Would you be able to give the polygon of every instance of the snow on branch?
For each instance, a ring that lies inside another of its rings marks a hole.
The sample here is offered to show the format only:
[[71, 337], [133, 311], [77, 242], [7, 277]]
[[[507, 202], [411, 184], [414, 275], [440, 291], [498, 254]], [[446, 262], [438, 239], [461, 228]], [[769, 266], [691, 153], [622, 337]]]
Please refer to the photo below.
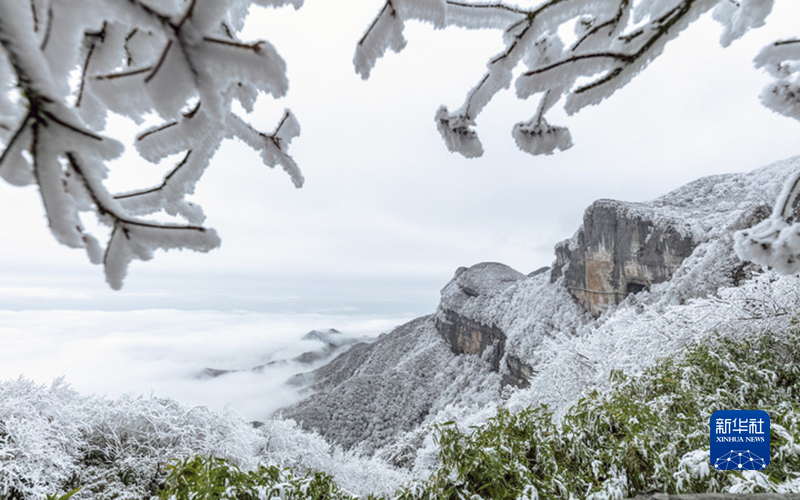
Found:
[[[185, 248], [206, 252], [220, 245], [216, 232], [203, 226], [203, 209], [187, 200], [224, 138], [238, 138], [260, 153], [269, 168], [280, 164], [299, 188], [304, 180], [287, 147], [300, 130], [294, 115], [288, 110], [272, 134], [261, 133], [231, 111], [234, 100], [250, 113], [260, 92], [282, 98], [288, 87], [285, 63], [268, 41], [246, 41], [236, 38], [252, 3], [276, 6], [290, 3], [299, 9], [303, 1], [238, 0], [216, 1], [189, 0], [102, 2], [83, 0], [0, 0], [0, 177], [14, 185], [38, 184], [51, 230], [60, 243], [87, 251], [92, 263], [103, 263], [108, 283], [118, 290], [132, 259], [150, 260], [155, 249]], [[141, 133], [135, 141], [139, 154], [154, 164], [175, 153], [183, 157], [158, 186], [132, 186], [129, 191], [114, 194], [106, 188], [107, 162], [122, 154], [122, 144], [103, 133], [107, 112], [115, 112], [141, 122], [145, 115], [158, 115], [164, 122]], [[99, 222], [109, 228], [110, 236], [104, 244], [86, 230], [80, 215], [93, 212]], [[162, 222], [143, 218], [164, 212], [187, 222]]]
[[[448, 26], [458, 26], [470, 29], [501, 29], [504, 35], [505, 48], [486, 62], [487, 71], [469, 92], [460, 107], [451, 112], [444, 104], [435, 112], [435, 123], [448, 149], [469, 158], [482, 156], [483, 148], [474, 126], [481, 111], [499, 91], [510, 87], [517, 67], [523, 67], [514, 81], [517, 96], [521, 99], [538, 96], [538, 109], [532, 118], [513, 125], [512, 135], [520, 149], [534, 155], [549, 154], [572, 147], [572, 138], [568, 128], [549, 124], [545, 114], [561, 100], [568, 114], [573, 114], [590, 105], [596, 105], [627, 84], [662, 53], [666, 44], [677, 37], [702, 15], [713, 9], [713, 18], [724, 26], [720, 44], [726, 47], [751, 29], [764, 26], [775, 0], [545, 0], [510, 3], [473, 0], [387, 0], [357, 45], [354, 61], [358, 73], [366, 79], [376, 62], [388, 49], [400, 52], [406, 44], [403, 32], [405, 21], [416, 20], [430, 23], [438, 29]], [[773, 267], [783, 273], [800, 273], [800, 222], [796, 222], [800, 179], [800, 174], [788, 179], [771, 217], [752, 228], [736, 233], [737, 251], [742, 258]], [[775, 79], [761, 93], [761, 101], [767, 108], [800, 121], [800, 38], [775, 42], [762, 50], [755, 60], [756, 67], [763, 69]], [[573, 37], [564, 42], [565, 27], [572, 27]]]
[[[661, 53], [666, 43], [676, 37], [692, 22], [719, 3], [719, 0], [679, 0], [643, 1], [636, 7], [633, 0], [547, 0], [536, 2], [520, 2], [526, 6], [465, 0], [388, 0], [358, 44], [354, 61], [358, 73], [366, 79], [377, 59], [389, 49], [400, 51], [406, 45], [402, 34], [405, 21], [413, 19], [431, 23], [437, 28], [454, 25], [474, 29], [501, 29], [504, 33], [505, 48], [487, 61], [487, 72], [470, 91], [460, 107], [451, 112], [444, 105], [437, 111], [435, 121], [448, 149], [468, 157], [478, 157], [484, 152], [473, 126], [480, 112], [500, 90], [508, 88], [514, 79], [513, 71], [520, 65], [526, 68], [515, 80], [516, 93], [522, 100], [534, 95], [540, 95], [538, 111], [530, 120], [514, 125], [512, 134], [520, 148], [532, 154], [550, 154], [556, 149], [567, 149], [573, 144], [569, 132], [565, 127], [550, 126], [545, 117], [547, 111], [564, 98], [566, 109], [571, 115], [588, 105], [597, 104], [625, 85]], [[729, 25], [723, 42], [739, 36], [751, 26], [759, 26], [771, 9], [771, 0], [740, 3], [741, 13], [725, 11], [716, 18]], [[567, 43], [562, 39], [564, 25], [573, 25], [574, 39]]]

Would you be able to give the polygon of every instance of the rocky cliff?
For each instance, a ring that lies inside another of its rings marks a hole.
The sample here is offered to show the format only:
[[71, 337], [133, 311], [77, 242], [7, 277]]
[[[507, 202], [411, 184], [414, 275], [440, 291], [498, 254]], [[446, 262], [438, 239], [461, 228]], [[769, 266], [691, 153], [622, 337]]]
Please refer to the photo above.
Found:
[[[737, 310], [751, 306], [747, 295], [774, 289], [776, 285], [752, 266], [742, 263], [732, 251], [732, 231], [752, 225], [764, 217], [787, 175], [800, 167], [800, 157], [747, 173], [702, 178], [648, 203], [599, 200], [586, 209], [583, 223], [572, 238], [556, 246], [556, 261], [550, 273], [541, 267], [527, 276], [500, 263], [483, 263], [459, 269], [441, 291], [441, 300], [434, 314], [403, 325], [369, 345], [357, 345], [327, 365], [294, 380], [312, 394], [283, 413], [339, 444], [378, 453], [397, 465], [410, 465], [432, 423], [454, 420], [467, 425], [485, 420], [484, 409], [503, 404], [513, 409], [542, 404], [557, 414], [572, 405], [589, 388], [604, 389], [614, 371], [637, 372], [661, 357], [675, 352], [699, 335], [722, 328], [750, 329], [747, 318], [756, 313]], [[793, 293], [778, 293], [769, 300], [786, 301], [787, 312], [795, 305]]]
[[595, 317], [601, 315], [611, 306], [617, 305], [630, 294], [649, 289], [651, 285], [669, 280], [682, 263], [692, 252], [697, 245], [691, 234], [685, 231], [685, 223], [679, 219], [671, 219], [658, 212], [640, 209], [641, 205], [609, 200], [598, 200], [585, 211], [582, 226], [574, 238], [555, 246], [556, 262], [551, 273], [551, 281], [556, 281], [563, 273], [565, 286], [580, 304]]
[[434, 317], [436, 329], [455, 355], [470, 354], [482, 357], [494, 372], [501, 372], [501, 363], [505, 358], [503, 384], [525, 387], [533, 370], [514, 355], [506, 356], [506, 334], [497, 324], [473, 313], [485, 309], [485, 301], [500, 294], [527, 276], [503, 264], [487, 262], [475, 265], [470, 268], [462, 267], [457, 270], [454, 277], [443, 289], [441, 293], [442, 297]]
[[296, 376], [290, 383], [312, 393], [308, 398], [282, 411], [282, 416], [299, 421], [304, 428], [318, 432], [329, 441], [350, 448], [358, 444], [367, 454], [393, 441], [398, 434], [411, 430], [425, 421], [430, 414], [440, 411], [446, 402], [467, 398], [474, 388], [488, 386], [499, 387], [499, 375], [493, 372], [480, 360], [455, 355], [437, 333], [431, 316], [425, 316], [400, 326], [390, 333], [382, 335], [372, 344], [357, 344], [328, 364], [312, 372]]

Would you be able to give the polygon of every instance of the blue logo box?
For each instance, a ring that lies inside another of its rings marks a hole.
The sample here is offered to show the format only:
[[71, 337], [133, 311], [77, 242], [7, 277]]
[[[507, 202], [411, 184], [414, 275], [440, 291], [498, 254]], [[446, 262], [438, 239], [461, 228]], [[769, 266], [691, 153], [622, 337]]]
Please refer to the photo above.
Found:
[[768, 414], [761, 410], [720, 410], [713, 413], [710, 419], [710, 462], [715, 469], [723, 471], [736, 470], [763, 470], [770, 462], [770, 419]]

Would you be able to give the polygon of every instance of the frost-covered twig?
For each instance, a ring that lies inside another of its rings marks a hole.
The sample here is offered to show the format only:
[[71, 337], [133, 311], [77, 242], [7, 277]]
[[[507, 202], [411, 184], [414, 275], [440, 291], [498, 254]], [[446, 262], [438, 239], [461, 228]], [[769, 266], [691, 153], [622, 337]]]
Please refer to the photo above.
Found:
[[[645, 0], [636, 4], [631, 0], [541, 0], [532, 6], [522, 7], [501, 2], [488, 3], [474, 0], [387, 0], [357, 45], [354, 61], [357, 73], [366, 79], [377, 60], [389, 49], [399, 52], [405, 45], [403, 31], [406, 20], [418, 20], [433, 24], [435, 28], [457, 26], [473, 29], [499, 29], [504, 31], [505, 49], [487, 61], [487, 72], [469, 92], [462, 106], [452, 113], [443, 106], [436, 112], [436, 123], [448, 148], [467, 157], [481, 156], [483, 149], [473, 127], [478, 115], [499, 90], [510, 87], [513, 77], [512, 71], [521, 63], [528, 68], [515, 79], [517, 96], [524, 100], [534, 94], [542, 94], [538, 113], [529, 121], [515, 124], [513, 134], [520, 148], [533, 154], [551, 154], [556, 148], [565, 149], [573, 145], [567, 128], [549, 126], [542, 115], [564, 97], [566, 110], [571, 114], [589, 105], [597, 104], [625, 85], [663, 51], [664, 46], [704, 13], [716, 7], [714, 16], [725, 28], [720, 42], [726, 46], [752, 28], [762, 26], [772, 7], [773, 0], [745, 0], [737, 4], [726, 0]], [[772, 89], [782, 100], [777, 106], [784, 109], [800, 106], [800, 101], [791, 85]], [[574, 24], [575, 41], [567, 46], [562, 39], [562, 25]], [[588, 83], [579, 83], [581, 78], [591, 79]], [[787, 47], [788, 42], [779, 42], [779, 47]]]
[[[797, 221], [797, 201], [800, 194], [800, 171], [788, 177], [783, 189], [776, 201], [770, 217], [749, 229], [738, 231], [735, 235], [736, 251], [741, 258], [774, 268], [779, 272], [788, 274], [800, 272], [800, 225]], [[790, 39], [775, 42], [761, 51], [755, 61], [757, 67], [765, 69], [775, 80], [773, 84], [768, 85], [761, 94], [762, 103], [770, 109], [800, 121], [800, 39]]]
[[[483, 155], [483, 147], [474, 128], [478, 115], [498, 91], [510, 87], [514, 70], [520, 63], [528, 68], [515, 79], [517, 97], [526, 99], [536, 94], [541, 96], [537, 112], [530, 120], [513, 125], [512, 134], [519, 148], [533, 155], [547, 154], [572, 147], [572, 138], [567, 127], [549, 125], [545, 117], [547, 111], [563, 99], [566, 111], [572, 115], [587, 106], [599, 103], [627, 84], [663, 52], [665, 45], [706, 12], [714, 9], [714, 17], [724, 28], [720, 42], [725, 47], [751, 29], [763, 26], [775, 0], [644, 0], [636, 3], [631, 0], [541, 0], [532, 7], [519, 7], [501, 2], [487, 3], [477, 0], [388, 0], [357, 44], [354, 62], [357, 72], [366, 79], [377, 60], [389, 49], [399, 52], [407, 44], [402, 34], [406, 20], [419, 20], [433, 24], [435, 28], [457, 26], [473, 29], [503, 29], [505, 48], [487, 62], [487, 72], [469, 92], [461, 107], [452, 112], [442, 105], [435, 114], [436, 125], [448, 149], [470, 158]], [[787, 188], [776, 203], [773, 217], [736, 235], [737, 252], [742, 258], [770, 266], [783, 273], [800, 272], [800, 224], [794, 222], [796, 200], [800, 190], [799, 175], [787, 181]], [[777, 112], [800, 121], [800, 38], [776, 41], [761, 51], [755, 61], [757, 67], [765, 69], [775, 80], [760, 94], [763, 105]], [[573, 23], [575, 39], [568, 47], [562, 39], [562, 27]]]
[[[259, 152], [268, 166], [282, 165], [298, 188], [304, 180], [287, 149], [292, 138], [299, 134], [299, 125], [288, 110], [273, 134], [259, 133], [231, 111], [235, 100], [249, 113], [261, 91], [280, 98], [288, 87], [283, 60], [267, 41], [240, 41], [235, 35], [241, 29], [251, 1], [229, 0], [223, 2], [169, 1], [156, 3], [145, 0], [94, 3], [59, 0], [0, 0], [0, 86], [16, 89], [16, 95], [0, 91], [0, 139], [4, 144], [0, 158], [0, 176], [14, 185], [38, 184], [50, 226], [59, 243], [88, 250], [91, 262], [104, 264], [107, 280], [113, 288], [120, 288], [129, 262], [134, 258], [148, 260], [157, 248], [188, 248], [205, 252], [220, 244], [215, 232], [202, 226], [204, 216], [200, 207], [186, 200], [224, 138], [239, 137]], [[135, 145], [145, 159], [155, 163], [174, 153], [184, 158], [156, 188], [133, 187], [126, 192], [113, 194], [106, 189], [107, 162], [122, 153], [121, 143], [101, 133], [109, 110], [139, 121], [147, 114], [156, 113], [164, 122], [139, 135]], [[101, 224], [110, 227], [110, 236], [104, 247], [85, 228], [80, 214], [93, 212]], [[186, 220], [166, 223], [140, 218], [162, 212]], [[298, 9], [303, 0], [287, 2], [262, 0], [254, 3], [279, 6], [290, 2]], [[77, 84], [69, 80], [71, 72], [78, 70]]]

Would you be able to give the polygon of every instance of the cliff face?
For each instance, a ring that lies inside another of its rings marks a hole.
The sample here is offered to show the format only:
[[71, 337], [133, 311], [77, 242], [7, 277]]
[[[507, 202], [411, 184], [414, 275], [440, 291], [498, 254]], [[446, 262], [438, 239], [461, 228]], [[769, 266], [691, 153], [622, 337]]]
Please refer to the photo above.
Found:
[[435, 323], [436, 328], [439, 334], [443, 338], [454, 354], [471, 354], [481, 356], [486, 353], [488, 362], [492, 369], [498, 371], [505, 348], [506, 335], [496, 326], [485, 325], [470, 319], [450, 310], [445, 310]]
[[692, 237], [681, 232], [680, 222], [671, 220], [636, 204], [607, 200], [598, 200], [585, 211], [582, 227], [573, 239], [560, 243], [555, 249], [557, 259], [551, 274], [551, 282], [555, 282], [563, 273], [565, 285], [582, 307], [596, 317], [612, 306], [617, 305], [629, 295], [647, 289], [653, 284], [669, 280], [682, 263], [692, 252], [697, 245]]
[[[502, 264], [486, 263], [460, 269], [442, 290], [437, 312], [399, 327], [370, 344], [358, 344], [328, 364], [292, 380], [314, 393], [282, 413], [340, 445], [377, 453], [397, 465], [407, 466], [416, 460], [427, 464], [425, 453], [414, 459], [430, 423], [453, 420], [470, 425], [488, 418], [482, 410], [502, 403], [519, 408], [542, 403], [557, 413], [577, 401], [587, 387], [605, 387], [612, 370], [635, 371], [652, 364], [658, 356], [675, 353], [697, 334], [683, 323], [706, 297], [747, 285], [758, 270], [739, 261], [732, 249], [732, 231], [753, 225], [771, 212], [769, 207], [787, 175], [800, 168], [800, 157], [746, 174], [728, 174], [699, 179], [647, 204], [602, 200], [590, 205], [575, 236], [556, 246], [556, 263], [549, 276], [545, 267], [526, 276]], [[634, 303], [622, 303], [627, 296], [660, 283]], [[663, 336], [661, 317], [682, 327]], [[718, 308], [717, 300], [708, 302], [702, 307]], [[520, 389], [503, 390], [510, 385]]]
[[[442, 290], [442, 297], [435, 316], [435, 328], [454, 354], [471, 354], [483, 358], [493, 371], [503, 373], [502, 385], [526, 386], [532, 371], [530, 367], [517, 358], [506, 353], [506, 334], [499, 326], [485, 319], [486, 301], [494, 298], [521, 280], [526, 276], [503, 264], [488, 262], [477, 264], [469, 268], [459, 268], [454, 277]], [[505, 366], [501, 363], [505, 358]]]

